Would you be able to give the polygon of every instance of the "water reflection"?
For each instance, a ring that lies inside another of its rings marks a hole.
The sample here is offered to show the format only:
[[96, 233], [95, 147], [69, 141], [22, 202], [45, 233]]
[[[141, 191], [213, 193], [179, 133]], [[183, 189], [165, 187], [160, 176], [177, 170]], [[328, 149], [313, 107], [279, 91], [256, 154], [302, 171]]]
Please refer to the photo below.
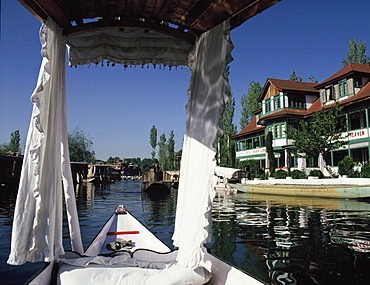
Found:
[[369, 222], [370, 204], [365, 201], [352, 200], [318, 199], [249, 194], [239, 194], [235, 196], [218, 195], [214, 202], [213, 214], [214, 220], [213, 230], [215, 238], [211, 247], [215, 254], [266, 282], [276, 284], [367, 284], [370, 276], [366, 268], [370, 268], [369, 255], [370, 243]]
[[[213, 241], [206, 245], [213, 254], [270, 284], [367, 284], [370, 279], [370, 203], [366, 201], [353, 200], [319, 199], [262, 195], [235, 194], [227, 195], [221, 192], [217, 194], [213, 204]], [[110, 184], [97, 185], [93, 184], [79, 185], [76, 189], [76, 193], [83, 245], [85, 249], [118, 205], [122, 204], [150, 230], [154, 233], [169, 247], [173, 249], [172, 240], [177, 194], [176, 190], [171, 191], [166, 195], [157, 199], [142, 193], [140, 181], [123, 180]], [[25, 283], [22, 277], [35, 271], [35, 266], [29, 265], [18, 267], [5, 265], [10, 248], [10, 237], [16, 190], [1, 191], [0, 212], [0, 245], [1, 252], [0, 283]], [[70, 249], [67, 220], [65, 217], [63, 230], [65, 248]]]

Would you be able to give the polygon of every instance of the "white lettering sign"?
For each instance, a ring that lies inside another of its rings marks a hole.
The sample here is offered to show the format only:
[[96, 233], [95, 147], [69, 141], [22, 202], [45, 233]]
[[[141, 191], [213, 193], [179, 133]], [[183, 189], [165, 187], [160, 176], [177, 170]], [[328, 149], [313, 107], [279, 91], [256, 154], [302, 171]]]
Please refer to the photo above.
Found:
[[263, 148], [251, 149], [237, 152], [236, 155], [236, 157], [253, 156], [253, 155], [264, 154], [266, 153], [266, 149], [264, 146]]

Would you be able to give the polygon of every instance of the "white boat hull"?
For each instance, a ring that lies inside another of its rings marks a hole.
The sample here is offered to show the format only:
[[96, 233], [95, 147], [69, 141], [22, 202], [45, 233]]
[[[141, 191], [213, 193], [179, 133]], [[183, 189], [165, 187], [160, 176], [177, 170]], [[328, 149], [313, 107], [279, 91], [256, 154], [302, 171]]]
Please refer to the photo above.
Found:
[[[145, 260], [149, 262], [163, 262], [176, 263], [177, 251], [172, 251], [135, 218], [128, 212], [124, 214], [113, 214], [103, 227], [85, 252], [85, 256], [92, 257], [104, 255], [115, 255], [118, 253], [109, 249], [105, 246], [119, 238], [132, 241], [132, 248], [125, 249], [124, 252], [127, 252], [138, 260]], [[212, 276], [207, 284], [219, 285], [224, 284], [228, 284], [232, 285], [239, 284], [263, 284], [262, 282], [242, 271], [222, 261], [209, 253], [205, 253], [201, 266], [211, 272]], [[88, 270], [92, 272], [85, 271], [83, 274], [86, 282], [86, 274], [90, 276], [97, 273], [97, 270], [101, 270], [101, 274], [109, 276], [108, 281], [115, 274], [114, 271], [122, 272], [123, 269], [118, 270], [111, 267], [98, 266]], [[53, 265], [49, 266], [28, 284], [50, 284]], [[65, 275], [70, 273], [75, 268], [66, 266], [60, 272]], [[76, 276], [69, 276], [63, 279], [70, 283], [70, 277], [78, 283]], [[57, 279], [57, 284], [66, 284], [59, 275]], [[80, 258], [76, 253], [74, 258]], [[76, 273], [79, 278], [81, 273]], [[168, 283], [172, 285], [178, 283]], [[78, 268], [82, 273], [81, 268]]]

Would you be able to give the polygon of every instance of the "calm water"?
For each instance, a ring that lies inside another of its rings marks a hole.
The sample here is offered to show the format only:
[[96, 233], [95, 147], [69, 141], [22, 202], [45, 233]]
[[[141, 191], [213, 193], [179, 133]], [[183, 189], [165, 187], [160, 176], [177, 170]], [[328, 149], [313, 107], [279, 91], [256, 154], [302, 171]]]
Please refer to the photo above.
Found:
[[[370, 284], [370, 203], [365, 201], [325, 199], [291, 198], [285, 197], [241, 194], [233, 195], [219, 195], [215, 198], [213, 208], [213, 235], [212, 242], [206, 245], [213, 254], [242, 269], [270, 284]], [[125, 204], [128, 209], [133, 214], [164, 242], [172, 248], [172, 239], [177, 190], [172, 191], [166, 198], [158, 200], [141, 193], [140, 181], [129, 181], [123, 180], [109, 185], [97, 186], [90, 184], [76, 189], [83, 242], [85, 249], [119, 203]], [[37, 270], [42, 268], [43, 264], [28, 264], [21, 266], [10, 266], [6, 264], [9, 251], [12, 218], [14, 206], [15, 192], [2, 186], [0, 205], [0, 284], [22, 284]], [[65, 249], [70, 249], [66, 224], [65, 226]]]

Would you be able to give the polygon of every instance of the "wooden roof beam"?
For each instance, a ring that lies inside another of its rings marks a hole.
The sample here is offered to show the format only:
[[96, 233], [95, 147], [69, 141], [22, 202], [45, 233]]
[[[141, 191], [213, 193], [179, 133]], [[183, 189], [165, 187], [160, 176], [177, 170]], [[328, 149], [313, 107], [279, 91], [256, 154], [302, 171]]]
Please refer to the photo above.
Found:
[[244, 9], [237, 13], [232, 16], [230, 21], [231, 27], [232, 29], [237, 27], [239, 26], [247, 20], [251, 18], [257, 14], [258, 13], [260, 13], [268, 8], [281, 1], [282, 0], [273, 0], [275, 1], [267, 0], [257, 0], [252, 2], [249, 6], [245, 7]]
[[71, 26], [71, 24], [67, 16], [56, 2], [52, 0], [36, 0], [33, 2], [36, 2], [43, 11], [49, 16], [61, 27], [66, 27]]
[[18, 0], [27, 10], [41, 22], [42, 22], [47, 19], [47, 15], [38, 5], [33, 2], [35, 1], [27, 0]]

